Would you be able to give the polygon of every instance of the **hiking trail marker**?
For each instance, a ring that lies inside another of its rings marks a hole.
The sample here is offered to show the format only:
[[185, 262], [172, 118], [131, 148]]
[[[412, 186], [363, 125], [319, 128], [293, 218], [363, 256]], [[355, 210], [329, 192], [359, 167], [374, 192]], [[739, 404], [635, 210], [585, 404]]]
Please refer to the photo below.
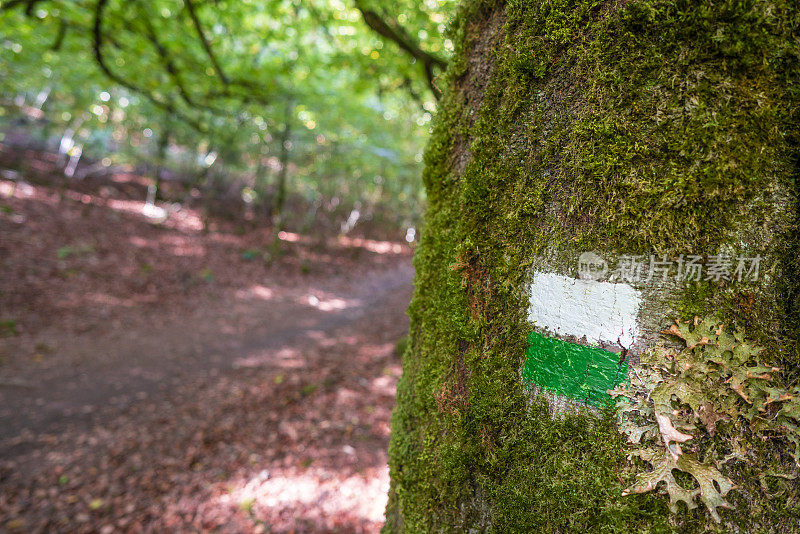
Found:
[[627, 363], [619, 354], [600, 347], [613, 347], [621, 351], [633, 345], [640, 333], [637, 318], [642, 299], [640, 291], [627, 284], [573, 278], [555, 273], [535, 272], [530, 289], [530, 302], [528, 318], [535, 328], [528, 338], [527, 358], [522, 371], [523, 379], [553, 393], [594, 405], [606, 405], [612, 400], [606, 392], [627, 379]]

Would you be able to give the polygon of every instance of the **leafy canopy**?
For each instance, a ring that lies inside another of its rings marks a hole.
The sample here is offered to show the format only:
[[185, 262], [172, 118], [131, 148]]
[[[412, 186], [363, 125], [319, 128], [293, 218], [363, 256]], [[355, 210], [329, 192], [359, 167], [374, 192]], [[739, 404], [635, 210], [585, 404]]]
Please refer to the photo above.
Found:
[[443, 36], [446, 14], [454, 0], [402, 1], [397, 2], [326, 0], [213, 0], [11, 0], [0, 3], [0, 113], [7, 116], [45, 117], [48, 133], [72, 128], [89, 152], [112, 152], [127, 160], [154, 153], [157, 134], [166, 129], [173, 143], [190, 149], [186, 159], [202, 161], [212, 150], [226, 165], [252, 170], [258, 157], [280, 153], [281, 131], [290, 130], [291, 159], [298, 167], [295, 183], [319, 194], [322, 182], [334, 189], [359, 191], [362, 197], [388, 195], [403, 202], [421, 196], [418, 174], [422, 148], [437, 95], [435, 76], [443, 70], [451, 45]]

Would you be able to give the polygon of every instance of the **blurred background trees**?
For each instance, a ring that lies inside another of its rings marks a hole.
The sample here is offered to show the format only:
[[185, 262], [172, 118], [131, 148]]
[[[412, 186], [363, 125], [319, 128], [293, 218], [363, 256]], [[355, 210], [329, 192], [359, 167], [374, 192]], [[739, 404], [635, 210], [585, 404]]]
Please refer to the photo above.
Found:
[[[436, 76], [443, 71], [453, 44], [442, 34], [453, 1], [289, 0], [10, 0], [0, 3], [0, 142], [9, 160], [24, 146], [55, 154], [65, 182], [128, 168], [151, 179], [146, 204], [156, 207], [161, 198], [174, 202], [198, 201], [211, 210], [227, 205], [231, 215], [298, 229], [323, 216], [347, 231], [366, 218], [398, 229], [415, 225], [424, 195], [419, 177], [424, 146], [438, 95]], [[24, 170], [30, 161], [15, 161]]]

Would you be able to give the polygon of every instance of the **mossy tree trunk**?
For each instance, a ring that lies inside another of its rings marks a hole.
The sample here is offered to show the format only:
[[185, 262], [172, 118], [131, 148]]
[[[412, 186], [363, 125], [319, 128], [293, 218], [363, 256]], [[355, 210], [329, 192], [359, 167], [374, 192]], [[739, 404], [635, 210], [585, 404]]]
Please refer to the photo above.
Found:
[[[429, 205], [416, 258], [416, 290], [410, 307], [411, 333], [393, 417], [390, 451], [391, 486], [385, 531], [595, 532], [741, 530], [800, 531], [800, 491], [795, 481], [781, 480], [779, 488], [759, 478], [766, 465], [750, 462], [731, 475], [740, 487], [728, 496], [734, 510], [722, 512], [722, 526], [714, 526], [702, 506], [671, 516], [666, 499], [654, 493], [621, 497], [631, 480], [623, 442], [612, 413], [553, 415], [546, 401], [532, 396], [521, 375], [531, 331], [529, 291], [536, 270], [574, 276], [578, 254], [594, 250], [606, 255], [710, 255], [727, 253], [763, 257], [763, 276], [754, 284], [712, 279], [645, 291], [647, 304], [637, 318], [643, 331], [633, 352], [647, 350], [675, 317], [716, 314], [761, 344], [791, 382], [800, 377], [797, 342], [800, 325], [800, 250], [798, 246], [798, 143], [800, 139], [800, 13], [794, 1], [615, 1], [517, 0], [464, 2], [452, 28], [456, 57], [440, 84], [444, 93], [427, 153], [424, 177]], [[769, 445], [753, 443], [753, 459], [770, 456]]]

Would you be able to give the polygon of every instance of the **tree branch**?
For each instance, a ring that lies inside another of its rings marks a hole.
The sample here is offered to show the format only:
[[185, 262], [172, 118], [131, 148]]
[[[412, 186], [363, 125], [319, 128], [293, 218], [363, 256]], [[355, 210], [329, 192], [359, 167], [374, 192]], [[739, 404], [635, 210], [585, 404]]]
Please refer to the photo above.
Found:
[[202, 108], [209, 111], [220, 114], [224, 114], [222, 110], [216, 109], [206, 104], [202, 104], [196, 101], [189, 93], [178, 68], [166, 47], [162, 44], [158, 38], [155, 28], [150, 20], [146, 15], [146, 13], [142, 13], [142, 19], [149, 40], [156, 50], [165, 69], [177, 88], [180, 95], [184, 102], [190, 107], [199, 109]]
[[199, 132], [205, 132], [206, 130], [199, 122], [185, 115], [176, 109], [172, 102], [162, 100], [146, 90], [137, 86], [111, 71], [104, 58], [102, 50], [103, 46], [103, 16], [108, 0], [97, 0], [95, 7], [93, 30], [93, 48], [95, 59], [102, 72], [110, 79], [121, 86], [133, 92], [140, 94], [157, 107], [181, 119]]
[[355, 4], [357, 9], [361, 12], [364, 22], [374, 31], [383, 37], [395, 43], [403, 50], [422, 63], [429, 86], [438, 99], [441, 91], [434, 85], [434, 68], [445, 69], [448, 63], [443, 59], [422, 49], [398, 22], [386, 16], [382, 17], [376, 12], [365, 7], [362, 0], [356, 0]]
[[200, 21], [196, 13], [193, 0], [184, 0], [185, 5], [203, 47], [213, 66], [219, 77], [226, 86], [230, 83], [215, 55], [207, 38], [204, 32]]
[[37, 3], [43, 0], [9, 0], [0, 5], [0, 10], [9, 10], [21, 5], [25, 5], [25, 15], [29, 17], [33, 15], [33, 9]]
[[57, 34], [54, 42], [52, 46], [51, 45], [51, 50], [56, 52], [60, 50], [62, 46], [67, 33], [67, 24], [63, 18], [59, 22], [59, 26]]

